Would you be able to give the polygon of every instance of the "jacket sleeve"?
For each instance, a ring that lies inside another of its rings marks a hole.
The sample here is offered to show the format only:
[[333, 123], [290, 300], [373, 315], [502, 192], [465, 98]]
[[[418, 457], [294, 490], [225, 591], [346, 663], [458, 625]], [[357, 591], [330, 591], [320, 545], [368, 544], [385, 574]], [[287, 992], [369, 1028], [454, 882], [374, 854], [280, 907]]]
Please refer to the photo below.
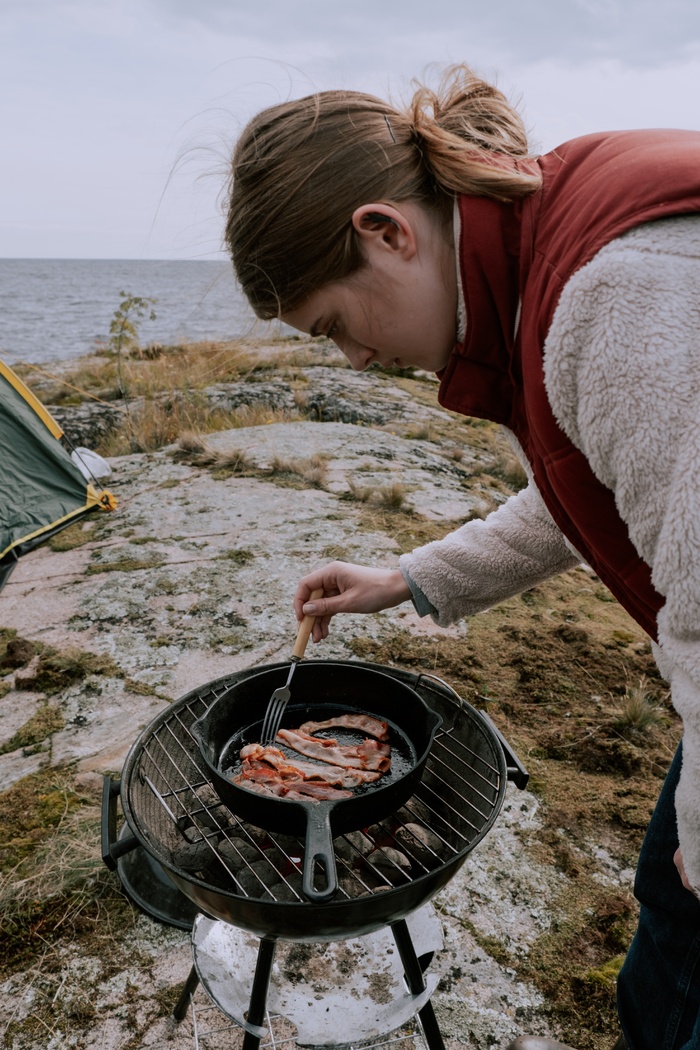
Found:
[[597, 478], [614, 492], [617, 506], [639, 555], [651, 566], [653, 584], [666, 601], [658, 617], [658, 664], [670, 684], [673, 702], [684, 723], [684, 762], [676, 802], [680, 843], [691, 884], [700, 891], [700, 216], [685, 216], [642, 225], [607, 246], [569, 281], [563, 291], [545, 346], [545, 374], [549, 399], [560, 426], [586, 456]]
[[560, 572], [578, 565], [581, 559], [567, 545], [562, 534], [551, 518], [534, 484], [531, 483], [484, 519], [469, 522], [439, 541], [432, 542], [400, 557], [400, 568], [417, 586], [435, 610], [432, 618], [441, 626], [446, 626], [460, 618], [482, 611]]

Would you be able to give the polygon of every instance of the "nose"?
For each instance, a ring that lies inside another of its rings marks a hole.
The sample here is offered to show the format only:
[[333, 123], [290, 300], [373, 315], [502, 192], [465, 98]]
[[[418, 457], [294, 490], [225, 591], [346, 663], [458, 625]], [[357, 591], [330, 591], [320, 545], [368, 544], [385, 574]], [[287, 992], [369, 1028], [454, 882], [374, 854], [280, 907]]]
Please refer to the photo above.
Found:
[[372, 362], [374, 355], [374, 351], [367, 347], [352, 340], [343, 338], [334, 340], [348, 360], [353, 370], [358, 371], [366, 370]]

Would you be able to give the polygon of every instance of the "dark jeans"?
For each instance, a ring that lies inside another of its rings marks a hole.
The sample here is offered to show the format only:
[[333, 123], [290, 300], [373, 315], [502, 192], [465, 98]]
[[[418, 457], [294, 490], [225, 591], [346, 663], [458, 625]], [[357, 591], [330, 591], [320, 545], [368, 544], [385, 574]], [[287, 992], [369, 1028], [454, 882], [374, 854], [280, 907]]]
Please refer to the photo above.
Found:
[[618, 1010], [623, 1031], [630, 1050], [700, 1050], [700, 901], [684, 888], [672, 859], [678, 845], [674, 798], [681, 768], [681, 747], [679, 747], [661, 793], [642, 846], [635, 883], [635, 895], [641, 904], [639, 925], [618, 980]]

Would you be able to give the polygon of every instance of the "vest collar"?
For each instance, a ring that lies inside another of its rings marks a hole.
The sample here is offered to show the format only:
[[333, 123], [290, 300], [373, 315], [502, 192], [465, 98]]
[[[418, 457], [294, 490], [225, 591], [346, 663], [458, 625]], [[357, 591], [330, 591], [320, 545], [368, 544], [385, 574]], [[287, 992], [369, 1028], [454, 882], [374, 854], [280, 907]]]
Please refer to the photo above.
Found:
[[466, 331], [464, 341], [456, 344], [446, 367], [439, 375], [441, 382], [438, 396], [440, 404], [453, 411], [507, 424], [511, 418], [517, 381], [513, 366], [513, 353], [518, 313], [518, 299], [522, 233], [522, 202], [500, 202], [478, 197], [462, 196], [458, 198], [460, 225], [457, 255], [460, 265], [461, 286], [466, 316]]

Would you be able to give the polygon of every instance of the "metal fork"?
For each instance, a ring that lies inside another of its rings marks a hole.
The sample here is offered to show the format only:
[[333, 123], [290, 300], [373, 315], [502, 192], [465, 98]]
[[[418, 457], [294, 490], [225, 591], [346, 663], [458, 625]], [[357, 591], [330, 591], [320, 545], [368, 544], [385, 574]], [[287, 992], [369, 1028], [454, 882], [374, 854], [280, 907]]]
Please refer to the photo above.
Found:
[[[298, 662], [303, 658], [310, 635], [316, 616], [312, 615], [306, 615], [301, 622], [297, 635], [291, 658], [291, 665], [285, 685], [274, 690], [269, 700], [262, 727], [260, 741], [264, 747], [274, 743], [280, 726], [284, 711], [291, 696], [290, 685]], [[315, 590], [311, 594], [309, 600], [314, 600], [323, 596], [323, 588]]]

